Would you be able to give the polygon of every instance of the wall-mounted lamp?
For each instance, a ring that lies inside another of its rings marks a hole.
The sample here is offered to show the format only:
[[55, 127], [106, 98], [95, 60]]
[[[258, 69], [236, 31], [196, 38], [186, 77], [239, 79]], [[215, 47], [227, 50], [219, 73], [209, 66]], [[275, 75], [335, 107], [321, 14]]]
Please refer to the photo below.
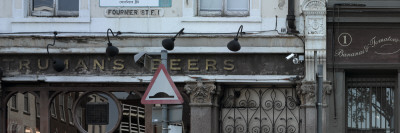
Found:
[[[65, 69], [65, 65], [63, 60], [56, 58], [52, 58], [53, 68], [55, 71], [60, 72], [64, 70]], [[50, 56], [49, 51], [49, 47], [50, 45], [53, 46], [55, 45], [55, 43], [57, 32], [55, 31], [54, 33], [53, 44], [48, 44], [47, 47], [47, 51], [49, 58]]]
[[238, 41], [238, 36], [240, 31], [240, 35], [243, 36], [241, 35], [246, 33], [244, 32], [242, 32], [243, 26], [244, 25], [241, 25], [238, 30], [237, 35], [234, 39], [235, 40], [230, 41], [227, 45], [228, 49], [235, 52], [240, 50], [241, 47]]
[[108, 46], [106, 50], [106, 53], [108, 57], [112, 57], [116, 56], [119, 52], [119, 49], [116, 47], [111, 45], [113, 44], [110, 42], [109, 35], [109, 31], [111, 32], [113, 36], [117, 36], [121, 34], [120, 30], [119, 32], [118, 30], [117, 35], [114, 35], [113, 31], [109, 28], [107, 31], [107, 36], [108, 42], [107, 44]]
[[176, 37], [179, 35], [183, 34], [183, 32], [184, 28], [183, 28], [172, 38], [164, 39], [162, 42], [162, 47], [163, 45], [164, 49], [169, 50], [173, 50], [174, 46], [174, 42]]

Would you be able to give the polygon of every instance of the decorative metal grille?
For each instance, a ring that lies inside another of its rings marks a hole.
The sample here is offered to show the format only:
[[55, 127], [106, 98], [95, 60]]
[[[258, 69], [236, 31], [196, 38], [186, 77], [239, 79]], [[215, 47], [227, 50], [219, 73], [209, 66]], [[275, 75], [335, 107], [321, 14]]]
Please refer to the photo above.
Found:
[[226, 133], [292, 133], [296, 133], [300, 131], [299, 108], [295, 90], [294, 88], [276, 89], [267, 88], [259, 89], [252, 88], [254, 89], [225, 89], [224, 96], [221, 106], [221, 132]]
[[347, 128], [347, 133], [390, 133], [394, 132], [394, 91], [396, 80], [395, 78], [377, 78], [377, 76], [370, 77], [366, 76], [360, 77], [346, 77], [346, 106], [347, 118], [346, 122]]

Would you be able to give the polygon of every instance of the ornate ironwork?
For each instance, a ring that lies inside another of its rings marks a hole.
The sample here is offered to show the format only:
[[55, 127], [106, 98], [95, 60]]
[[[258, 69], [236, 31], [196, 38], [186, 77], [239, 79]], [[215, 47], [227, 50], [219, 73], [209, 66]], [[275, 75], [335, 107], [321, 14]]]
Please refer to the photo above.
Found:
[[276, 89], [276, 88], [251, 89], [225, 89], [224, 96], [221, 106], [221, 132], [228, 133], [294, 133], [299, 132], [300, 122], [299, 115], [300, 111], [297, 100], [295, 88]]

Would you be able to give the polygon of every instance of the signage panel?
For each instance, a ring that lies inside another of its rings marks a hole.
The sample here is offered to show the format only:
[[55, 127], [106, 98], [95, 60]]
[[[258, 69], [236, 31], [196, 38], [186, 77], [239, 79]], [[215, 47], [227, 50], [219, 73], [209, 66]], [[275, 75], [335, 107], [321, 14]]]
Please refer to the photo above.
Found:
[[[344, 29], [336, 30], [333, 46], [332, 44], [332, 40], [328, 40], [328, 51], [327, 49], [328, 56], [327, 58], [331, 63], [334, 58], [335, 64], [357, 64], [361, 63], [368, 64], [400, 63], [400, 34], [399, 29], [386, 29], [364, 28], [350, 28]], [[332, 35], [327, 35], [330, 37]]]
[[113, 6], [116, 7], [158, 7], [159, 5], [159, 0], [100, 0], [100, 6], [109, 7]]
[[[3, 70], [4, 76], [33, 75], [58, 75], [62, 76], [97, 75], [130, 76], [136, 75], [147, 76], [153, 75], [161, 61], [160, 56], [150, 56], [148, 67], [143, 67], [143, 64], [137, 64], [134, 60], [134, 54], [121, 54], [109, 59], [105, 54], [55, 54], [50, 57], [46, 54], [39, 55], [37, 54], [4, 54], [0, 56], [0, 67]], [[304, 70], [304, 64], [299, 64], [295, 65], [290, 61], [286, 61], [287, 54], [168, 54], [168, 72], [172, 75], [302, 75]], [[51, 58], [58, 58], [64, 60], [66, 67], [64, 71], [60, 72], [54, 71], [52, 67]]]

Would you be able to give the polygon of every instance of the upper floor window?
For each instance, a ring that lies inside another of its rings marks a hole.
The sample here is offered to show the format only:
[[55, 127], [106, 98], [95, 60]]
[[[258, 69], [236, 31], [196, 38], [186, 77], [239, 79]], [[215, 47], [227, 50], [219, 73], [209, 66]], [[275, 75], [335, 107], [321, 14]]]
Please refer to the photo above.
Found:
[[198, 0], [198, 15], [201, 16], [245, 16], [249, 16], [249, 0]]
[[48, 16], [69, 17], [75, 17], [79, 15], [79, 0], [31, 0], [32, 6], [32, 10], [31, 15], [34, 16], [45, 16], [50, 17]]

